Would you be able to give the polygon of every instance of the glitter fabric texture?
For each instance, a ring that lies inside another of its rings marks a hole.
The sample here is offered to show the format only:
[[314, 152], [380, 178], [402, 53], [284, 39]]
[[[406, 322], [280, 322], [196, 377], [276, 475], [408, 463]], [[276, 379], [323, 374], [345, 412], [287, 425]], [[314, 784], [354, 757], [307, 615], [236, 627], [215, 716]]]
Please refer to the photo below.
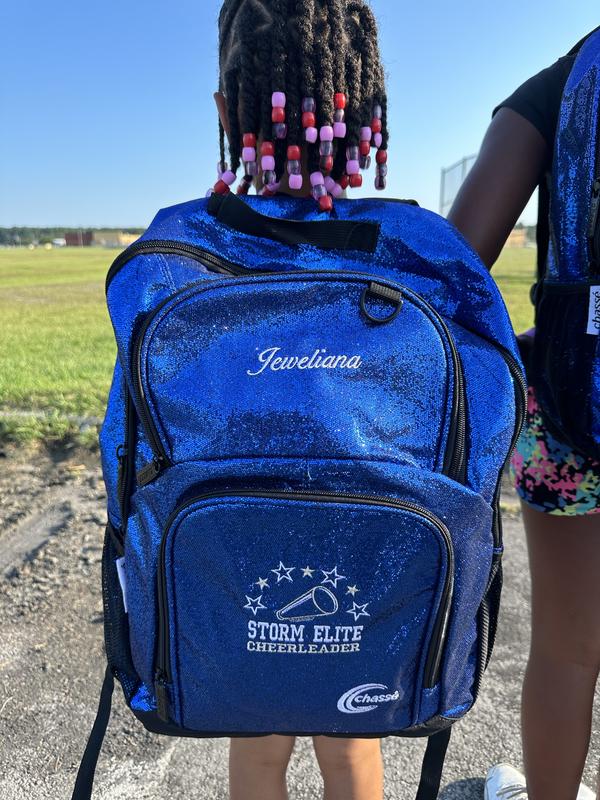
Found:
[[[134, 487], [124, 540], [130, 651], [140, 682], [131, 707], [148, 721], [161, 701], [161, 715], [177, 730], [198, 735], [272, 733], [400, 734], [428, 722], [430, 733], [469, 710], [487, 645], [478, 620], [502, 547], [494, 506], [500, 471], [509, 454], [523, 397], [518, 353], [506, 310], [488, 272], [457, 232], [438, 216], [406, 204], [377, 200], [337, 201], [336, 218], [375, 221], [381, 228], [375, 253], [324, 251], [309, 245], [292, 246], [235, 232], [208, 215], [205, 199], [161, 211], [141, 240], [188, 243], [249, 271], [239, 277], [216, 272], [184, 253], [138, 253], [113, 274], [107, 294], [119, 357], [101, 441], [112, 524], [122, 529], [116, 479], [118, 445], [125, 445], [124, 387], [131, 391], [137, 414], [126, 456], [138, 471], [160, 456], [166, 467]], [[246, 198], [261, 213], [289, 219], [324, 220], [309, 200]], [[376, 325], [365, 315], [360, 298], [374, 316], [388, 316], [395, 306], [368, 293], [377, 282], [402, 294], [402, 308], [392, 321]]]

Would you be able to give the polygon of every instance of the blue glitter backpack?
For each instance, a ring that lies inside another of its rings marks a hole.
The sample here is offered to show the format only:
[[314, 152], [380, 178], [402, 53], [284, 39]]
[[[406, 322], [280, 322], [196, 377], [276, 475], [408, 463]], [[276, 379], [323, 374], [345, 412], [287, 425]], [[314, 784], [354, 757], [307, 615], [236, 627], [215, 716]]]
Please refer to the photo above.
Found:
[[473, 251], [447, 221], [412, 204], [379, 200], [337, 200], [335, 218], [325, 221], [311, 201], [289, 198], [240, 198], [228, 193], [162, 210], [142, 238], [118, 257], [107, 276], [107, 297], [119, 353], [100, 443], [109, 504], [103, 570], [107, 670], [97, 719], [82, 762], [73, 798], [90, 798], [95, 765], [108, 718], [114, 676], [121, 682], [127, 705], [149, 731], [177, 736], [327, 735], [349, 737], [430, 736], [418, 800], [436, 798], [451, 725], [473, 706], [493, 646], [501, 584], [500, 475], [522, 424], [524, 383], [512, 327], [496, 285]]
[[531, 359], [528, 371], [547, 424], [559, 437], [581, 452], [600, 460], [600, 357], [598, 353], [600, 322], [600, 30], [596, 30], [573, 51], [578, 53], [563, 93], [555, 142], [550, 193], [549, 244], [547, 261], [542, 266], [540, 280], [533, 289], [536, 308], [536, 328]]

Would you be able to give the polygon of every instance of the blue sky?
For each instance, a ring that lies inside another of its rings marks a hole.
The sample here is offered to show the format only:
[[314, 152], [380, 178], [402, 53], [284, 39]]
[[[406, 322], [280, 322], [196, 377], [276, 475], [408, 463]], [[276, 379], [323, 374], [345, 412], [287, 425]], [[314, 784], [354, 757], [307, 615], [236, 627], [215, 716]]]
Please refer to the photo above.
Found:
[[[103, 4], [56, 0], [23, 0], [19, 3], [3, 3], [0, 12], [0, 219], [0, 225], [146, 226], [158, 208], [203, 195], [213, 181], [217, 154], [216, 121], [211, 93], [216, 84], [216, 22], [219, 0], [174, 0], [171, 4], [154, 0], [105, 0]], [[438, 210], [440, 169], [477, 150], [493, 107], [525, 79], [553, 61], [600, 21], [597, 4], [589, 0], [573, 3], [555, 0], [463, 0], [453, 3], [425, 0], [417, 4], [392, 0], [370, 0], [380, 24], [381, 47], [387, 71], [391, 128], [389, 196], [414, 197], [423, 205]], [[370, 176], [362, 194], [374, 194]], [[532, 222], [534, 214], [530, 207], [523, 219]]]

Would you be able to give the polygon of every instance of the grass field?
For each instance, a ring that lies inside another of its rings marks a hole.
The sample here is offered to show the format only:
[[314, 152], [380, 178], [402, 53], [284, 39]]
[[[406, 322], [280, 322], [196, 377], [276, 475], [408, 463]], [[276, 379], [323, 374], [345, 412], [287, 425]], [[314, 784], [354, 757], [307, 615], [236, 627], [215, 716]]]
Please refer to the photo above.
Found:
[[[95, 439], [97, 429], [82, 422], [81, 418], [102, 418], [115, 354], [112, 331], [104, 303], [104, 277], [116, 251], [91, 248], [64, 248], [51, 250], [0, 249], [0, 439], [21, 441], [78, 439], [88, 443]], [[532, 311], [529, 301], [529, 288], [533, 280], [535, 251], [531, 249], [506, 249], [494, 270], [494, 275], [504, 293], [516, 330], [523, 330], [531, 325]]]

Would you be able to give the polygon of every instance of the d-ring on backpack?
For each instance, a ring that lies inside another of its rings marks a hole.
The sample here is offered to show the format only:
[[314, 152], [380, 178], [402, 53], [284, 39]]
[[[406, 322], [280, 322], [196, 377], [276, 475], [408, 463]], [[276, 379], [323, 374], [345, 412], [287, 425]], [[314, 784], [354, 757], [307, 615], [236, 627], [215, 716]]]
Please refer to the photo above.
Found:
[[103, 569], [107, 669], [98, 716], [83, 759], [73, 798], [89, 798], [116, 676], [132, 712], [150, 731], [175, 736], [327, 735], [347, 737], [430, 736], [418, 799], [436, 798], [451, 726], [473, 706], [493, 645], [501, 583], [500, 474], [522, 423], [524, 384], [512, 329], [498, 290], [481, 261], [447, 222], [410, 204], [378, 200], [337, 201], [337, 218], [324, 222], [311, 203], [291, 198], [239, 198], [230, 193], [161, 210], [144, 236], [116, 259], [107, 277], [107, 297], [119, 352], [101, 442], [109, 502]]

